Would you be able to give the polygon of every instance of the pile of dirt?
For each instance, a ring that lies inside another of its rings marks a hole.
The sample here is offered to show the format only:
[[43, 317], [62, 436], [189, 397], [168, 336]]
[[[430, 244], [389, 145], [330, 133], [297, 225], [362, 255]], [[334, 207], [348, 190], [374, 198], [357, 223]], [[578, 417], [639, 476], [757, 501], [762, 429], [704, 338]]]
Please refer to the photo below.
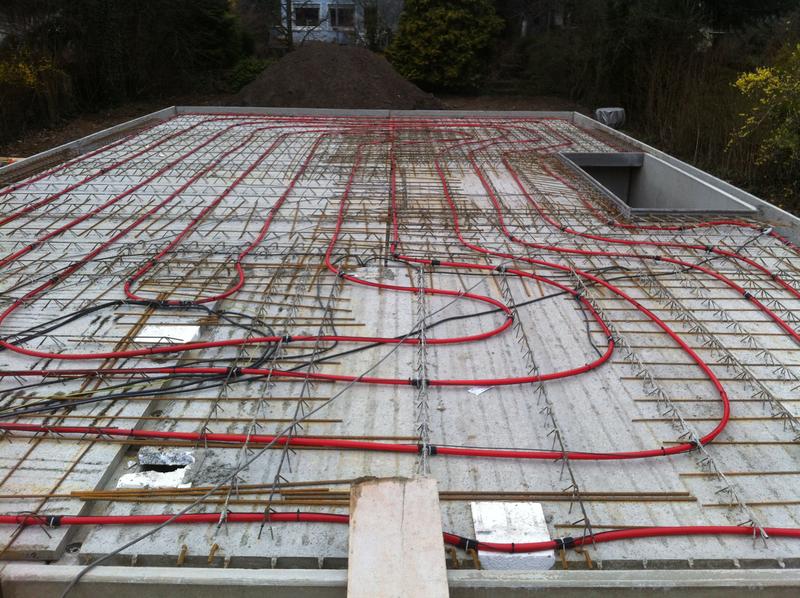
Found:
[[243, 88], [238, 99], [242, 106], [354, 109], [390, 109], [401, 110], [424, 109], [441, 109], [445, 106], [432, 95], [424, 92], [400, 76], [392, 67], [385, 58], [363, 48], [322, 43], [312, 43], [303, 45], [263, 71], [258, 78]]

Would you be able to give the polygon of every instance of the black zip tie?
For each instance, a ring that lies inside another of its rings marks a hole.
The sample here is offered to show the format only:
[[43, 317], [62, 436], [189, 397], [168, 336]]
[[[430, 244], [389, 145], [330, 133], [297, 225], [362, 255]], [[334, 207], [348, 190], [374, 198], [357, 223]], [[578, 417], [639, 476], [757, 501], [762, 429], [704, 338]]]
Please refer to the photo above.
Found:
[[713, 246], [709, 245], [705, 245], [705, 251], [708, 252], [713, 252], [714, 248]]
[[242, 368], [240, 367], [231, 367], [227, 368], [228, 371], [227, 376], [229, 379], [232, 378], [237, 378], [241, 376], [242, 374]]
[[507, 267], [506, 266], [501, 264], [496, 267], [495, 270], [496, 271], [500, 273], [504, 273], [507, 271]]
[[342, 278], [346, 277], [345, 276], [345, 272], [341, 269], [338, 269], [337, 272], [337, 277]]
[[[427, 445], [427, 454], [430, 456], [434, 456], [438, 454], [438, 450], [436, 446], [432, 445]], [[426, 452], [425, 449], [425, 445], [421, 444], [417, 445], [418, 450], [418, 454], [422, 454]]]
[[752, 294], [748, 291], [744, 291], [743, 293], [743, 297], [746, 299], [750, 299], [752, 298]]
[[441, 265], [441, 261], [437, 259], [431, 259], [430, 262], [430, 266], [437, 266]]
[[285, 343], [289, 343], [292, 342], [293, 338], [292, 336], [287, 334], [288, 335], [284, 335], [281, 339], [281, 341]]
[[46, 525], [52, 528], [56, 528], [61, 526], [61, 522], [62, 516], [58, 515], [51, 515], [46, 517]]
[[575, 544], [575, 539], [572, 537], [566, 537], [562, 538], [558, 538], [554, 539], [555, 544], [557, 549], [569, 549], [574, 548]]
[[455, 546], [469, 552], [470, 549], [477, 549], [479, 544], [480, 543], [476, 540], [464, 537], [457, 536], [458, 540]]
[[511, 542], [511, 554], [515, 554], [516, 550], [516, 544], [513, 542]]
[[423, 382], [427, 385], [431, 384], [429, 379], [422, 379], [410, 378], [409, 381], [410, 385], [416, 388], [421, 387], [423, 383]]

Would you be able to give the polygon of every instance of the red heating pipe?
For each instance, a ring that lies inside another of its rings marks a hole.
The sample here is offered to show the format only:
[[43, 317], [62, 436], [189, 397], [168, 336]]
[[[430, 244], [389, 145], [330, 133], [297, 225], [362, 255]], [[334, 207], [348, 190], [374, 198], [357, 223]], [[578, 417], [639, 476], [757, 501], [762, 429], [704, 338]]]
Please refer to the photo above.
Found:
[[[546, 541], [511, 543], [495, 543], [481, 542], [448, 532], [443, 533], [443, 543], [462, 548], [471, 548], [484, 551], [504, 553], [524, 553], [575, 547], [601, 543], [644, 538], [702, 536], [737, 536], [756, 537], [760, 530], [770, 537], [800, 539], [800, 529], [771, 527], [759, 528], [740, 526], [663, 526], [605, 531], [575, 538], [559, 538]], [[230, 523], [261, 523], [265, 522], [349, 524], [349, 514], [297, 512], [244, 513], [239, 512], [186, 514], [175, 517], [172, 523], [181, 524], [216, 524], [223, 520]], [[159, 525], [171, 520], [174, 515], [86, 516], [56, 515], [21, 515], [0, 515], [0, 525], [60, 527], [67, 525]]]
[[[528, 242], [514, 235], [507, 229], [499, 199], [481, 169], [472, 156], [469, 157], [471, 164], [489, 197], [498, 217], [500, 227], [504, 235], [511, 241], [528, 247], [556, 252], [582, 255], [645, 259], [670, 263], [701, 272], [721, 282], [747, 299], [755, 306], [769, 317], [786, 333], [800, 344], [800, 335], [792, 327], [773, 311], [759, 301], [742, 287], [723, 275], [707, 267], [667, 256], [654, 256], [642, 254], [574, 249]], [[759, 271], [768, 273], [774, 280], [782, 282], [784, 286], [800, 297], [800, 293], [764, 267], [757, 264]], [[732, 252], [716, 250], [715, 253], [739, 259], [748, 263], [753, 261]], [[674, 243], [671, 245], [688, 249], [705, 249], [705, 246], [691, 246]], [[628, 245], [636, 245], [637, 241], [628, 241]], [[441, 169], [437, 167], [437, 171], [442, 175]], [[519, 185], [519, 177], [514, 177]]]

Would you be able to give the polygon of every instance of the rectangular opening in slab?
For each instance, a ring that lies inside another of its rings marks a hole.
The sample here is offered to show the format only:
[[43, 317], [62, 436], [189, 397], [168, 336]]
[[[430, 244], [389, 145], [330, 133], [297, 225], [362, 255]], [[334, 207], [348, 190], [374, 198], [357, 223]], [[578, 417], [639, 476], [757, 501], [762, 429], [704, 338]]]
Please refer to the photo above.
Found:
[[199, 333], [200, 325], [184, 324], [177, 323], [175, 324], [159, 324], [145, 325], [135, 337], [134, 341], [148, 344], [173, 344], [190, 342]]
[[[471, 508], [476, 539], [480, 542], [495, 543], [517, 543], [547, 541], [551, 539], [544, 512], [540, 503], [487, 501], [471, 503]], [[553, 550], [513, 554], [489, 551], [479, 551], [482, 567], [488, 570], [547, 570], [553, 568], [555, 561], [555, 554]]]
[[627, 214], [662, 212], [739, 213], [756, 212], [755, 208], [724, 191], [650, 154], [633, 152], [627, 153], [565, 153], [560, 154], [561, 158], [577, 172], [587, 179], [599, 190], [611, 199]]

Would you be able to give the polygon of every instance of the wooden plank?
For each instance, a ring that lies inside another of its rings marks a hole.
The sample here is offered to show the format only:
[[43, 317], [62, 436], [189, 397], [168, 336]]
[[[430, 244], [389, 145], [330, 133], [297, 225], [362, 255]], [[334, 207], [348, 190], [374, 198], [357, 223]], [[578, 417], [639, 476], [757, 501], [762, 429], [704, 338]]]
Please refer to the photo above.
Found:
[[348, 598], [407, 598], [411, 596], [424, 596], [428, 598], [444, 598], [448, 596], [448, 590], [437, 484], [436, 479], [419, 477], [414, 479], [399, 478], [369, 479], [353, 485], [350, 498], [349, 556], [348, 571]]

